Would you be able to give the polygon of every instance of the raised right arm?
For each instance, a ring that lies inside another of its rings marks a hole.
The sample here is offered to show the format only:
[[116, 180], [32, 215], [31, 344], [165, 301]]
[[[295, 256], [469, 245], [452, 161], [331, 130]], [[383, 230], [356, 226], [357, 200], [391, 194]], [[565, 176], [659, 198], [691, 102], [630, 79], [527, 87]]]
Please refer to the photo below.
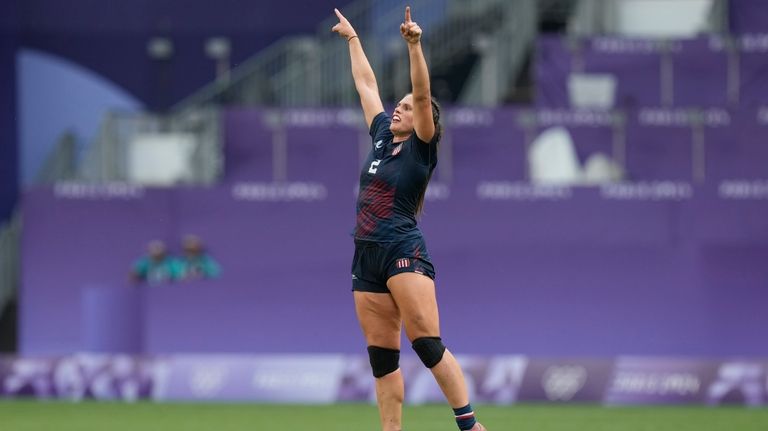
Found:
[[375, 75], [363, 50], [361, 42], [354, 29], [346, 18], [342, 15], [338, 9], [334, 10], [340, 22], [331, 29], [348, 41], [353, 79], [359, 95], [367, 127], [370, 128], [373, 118], [378, 114], [384, 111], [383, 105], [380, 98]]

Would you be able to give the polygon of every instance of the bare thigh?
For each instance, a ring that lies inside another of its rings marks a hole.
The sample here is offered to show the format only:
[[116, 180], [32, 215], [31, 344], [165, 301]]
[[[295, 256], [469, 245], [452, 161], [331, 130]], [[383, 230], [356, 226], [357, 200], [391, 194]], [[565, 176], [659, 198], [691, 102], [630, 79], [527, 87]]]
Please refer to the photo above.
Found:
[[417, 338], [431, 336], [440, 336], [439, 323], [439, 316], [434, 281], [429, 277], [416, 273], [401, 273], [389, 278], [387, 285], [397, 306], [400, 310], [408, 339], [412, 341]]
[[361, 328], [366, 339], [367, 345], [400, 350], [401, 313], [391, 294], [354, 291], [354, 297], [356, 312]]

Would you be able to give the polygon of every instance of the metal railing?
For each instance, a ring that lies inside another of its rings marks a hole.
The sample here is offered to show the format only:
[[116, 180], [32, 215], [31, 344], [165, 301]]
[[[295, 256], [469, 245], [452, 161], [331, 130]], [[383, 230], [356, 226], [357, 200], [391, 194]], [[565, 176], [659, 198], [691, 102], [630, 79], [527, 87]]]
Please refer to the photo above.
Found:
[[481, 55], [479, 65], [474, 68], [458, 102], [464, 104], [488, 106], [498, 106], [509, 94], [517, 77], [524, 67], [528, 52], [538, 32], [538, 5], [536, 0], [517, 0], [513, 2], [501, 2], [497, 8], [500, 19], [500, 26], [494, 31], [483, 34], [477, 34], [473, 36], [476, 40], [476, 45]]
[[35, 181], [38, 184], [50, 184], [57, 181], [74, 179], [77, 173], [77, 148], [75, 136], [71, 131], [66, 131], [60, 136], [59, 140], [41, 168]]
[[[337, 21], [334, 15], [320, 24], [315, 35], [282, 39], [233, 70], [228, 78], [213, 82], [173, 107], [178, 111], [211, 104], [260, 105], [289, 107], [346, 106], [358, 104], [357, 96], [351, 77], [347, 44], [329, 30]], [[425, 31], [424, 48], [431, 69], [449, 68], [465, 50], [476, 50], [477, 35], [483, 34], [490, 35], [496, 39], [518, 38], [521, 28], [535, 27], [535, 0], [524, 0], [512, 2], [500, 0], [415, 0], [407, 2], [412, 8], [415, 19]], [[354, 26], [361, 38], [369, 61], [376, 74], [382, 98], [388, 100], [410, 91], [410, 81], [407, 66], [407, 51], [398, 31], [406, 2], [401, 0], [357, 0], [342, 11]], [[498, 42], [498, 55], [503, 57], [498, 63], [502, 68], [515, 63], [509, 59], [520, 52], [505, 53], [506, 46]], [[531, 14], [517, 14], [522, 8], [527, 11], [532, 10]], [[499, 71], [498, 79], [505, 81], [504, 73]], [[520, 38], [520, 44], [530, 41], [527, 37]], [[507, 19], [514, 21], [515, 25], [504, 24]], [[512, 28], [505, 33], [496, 34], [499, 30]]]

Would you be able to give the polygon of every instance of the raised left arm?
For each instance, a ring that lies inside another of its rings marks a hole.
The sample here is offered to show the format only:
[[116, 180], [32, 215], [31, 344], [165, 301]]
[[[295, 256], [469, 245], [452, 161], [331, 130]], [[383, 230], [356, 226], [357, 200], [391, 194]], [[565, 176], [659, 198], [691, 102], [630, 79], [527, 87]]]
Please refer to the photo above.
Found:
[[429, 72], [420, 42], [422, 31], [418, 24], [411, 20], [410, 6], [405, 8], [405, 21], [401, 25], [401, 34], [407, 43], [410, 63], [410, 73], [412, 84], [414, 130], [417, 136], [424, 142], [430, 142], [435, 134], [435, 127], [432, 112]]

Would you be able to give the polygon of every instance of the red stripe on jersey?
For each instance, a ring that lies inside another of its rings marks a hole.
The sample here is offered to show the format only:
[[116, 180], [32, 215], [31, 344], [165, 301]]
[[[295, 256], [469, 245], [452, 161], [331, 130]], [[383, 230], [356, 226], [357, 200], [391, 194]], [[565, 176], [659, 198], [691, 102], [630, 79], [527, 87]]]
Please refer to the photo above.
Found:
[[380, 221], [390, 218], [393, 212], [395, 192], [395, 188], [380, 179], [375, 179], [360, 192], [360, 209], [357, 218], [358, 230], [357, 234], [364, 237], [374, 232]]

